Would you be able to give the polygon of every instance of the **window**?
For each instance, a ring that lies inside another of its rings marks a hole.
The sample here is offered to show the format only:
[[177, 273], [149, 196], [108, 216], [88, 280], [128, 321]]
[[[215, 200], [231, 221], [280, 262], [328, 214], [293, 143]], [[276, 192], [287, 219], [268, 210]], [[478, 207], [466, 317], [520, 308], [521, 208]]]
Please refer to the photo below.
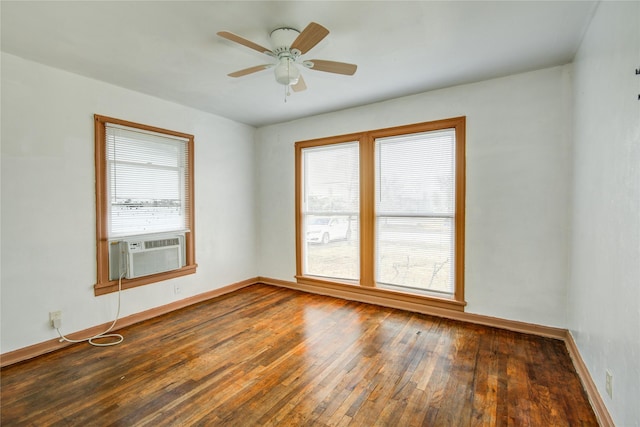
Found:
[[309, 275], [321, 276], [354, 281], [359, 280], [359, 247], [358, 243], [359, 217], [359, 149], [357, 141], [308, 148], [302, 151], [304, 168], [303, 211], [303, 233], [306, 245], [303, 254], [303, 270]]
[[122, 285], [124, 289], [168, 279], [195, 272], [193, 200], [193, 136], [180, 133], [96, 115], [95, 120], [96, 188], [97, 248], [98, 278], [95, 288], [96, 296], [116, 290], [121, 268], [119, 262], [118, 242], [129, 237], [145, 235], [161, 236], [178, 235], [183, 236], [183, 251], [181, 268], [137, 278], [123, 280]]
[[464, 249], [465, 117], [313, 140], [296, 142], [297, 278], [299, 283], [353, 286], [418, 296], [424, 300], [438, 300], [438, 305], [460, 310], [464, 305]]

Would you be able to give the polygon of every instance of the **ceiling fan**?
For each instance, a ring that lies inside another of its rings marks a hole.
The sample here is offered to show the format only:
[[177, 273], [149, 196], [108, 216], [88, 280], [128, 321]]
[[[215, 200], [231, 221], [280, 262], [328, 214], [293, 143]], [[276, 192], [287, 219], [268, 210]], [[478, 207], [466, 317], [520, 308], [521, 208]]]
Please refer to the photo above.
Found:
[[305, 90], [306, 86], [297, 64], [312, 70], [348, 75], [353, 75], [357, 69], [357, 65], [346, 63], [319, 59], [301, 60], [300, 57], [308, 52], [329, 34], [329, 30], [317, 23], [312, 22], [301, 32], [293, 28], [285, 27], [278, 28], [272, 31], [270, 36], [273, 49], [269, 49], [228, 31], [219, 31], [217, 35], [233, 42], [238, 43], [274, 58], [278, 62], [251, 67], [227, 74], [231, 77], [240, 77], [274, 67], [276, 82], [291, 88], [297, 92]]

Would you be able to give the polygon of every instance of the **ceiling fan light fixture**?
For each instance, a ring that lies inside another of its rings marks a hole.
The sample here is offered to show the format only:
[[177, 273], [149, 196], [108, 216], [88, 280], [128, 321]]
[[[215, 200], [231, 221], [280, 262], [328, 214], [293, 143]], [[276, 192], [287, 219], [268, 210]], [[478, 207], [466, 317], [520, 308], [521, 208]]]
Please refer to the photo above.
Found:
[[301, 56], [310, 51], [329, 34], [329, 30], [321, 25], [311, 21], [301, 32], [293, 28], [287, 27], [277, 28], [270, 33], [272, 49], [267, 48], [228, 31], [218, 31], [218, 36], [230, 41], [247, 47], [277, 60], [277, 62], [250, 67], [227, 74], [231, 77], [239, 77], [258, 72], [270, 68], [274, 68], [274, 72], [277, 83], [285, 86], [285, 93], [289, 94], [289, 88], [296, 92], [305, 91], [307, 87], [298, 65], [316, 71], [347, 75], [353, 75], [358, 67], [354, 64], [319, 59], [309, 60], [301, 60]]
[[300, 72], [296, 66], [291, 58], [281, 58], [278, 65], [276, 66], [274, 71], [277, 83], [288, 86], [297, 84], [299, 80], [300, 76]]

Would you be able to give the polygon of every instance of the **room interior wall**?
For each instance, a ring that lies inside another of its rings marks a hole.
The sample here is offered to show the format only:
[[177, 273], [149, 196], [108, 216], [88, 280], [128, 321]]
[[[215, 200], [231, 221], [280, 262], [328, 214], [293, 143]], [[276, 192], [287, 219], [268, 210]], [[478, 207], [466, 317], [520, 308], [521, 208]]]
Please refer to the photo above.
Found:
[[[604, 2], [599, 5], [573, 66], [558, 67], [422, 94], [258, 129], [131, 91], [2, 54], [1, 213], [1, 353], [51, 339], [56, 333], [48, 326], [48, 311], [63, 310], [63, 330], [76, 331], [112, 320], [116, 305], [115, 294], [95, 298], [92, 287], [95, 280], [95, 234], [92, 115], [96, 113], [195, 134], [196, 166], [197, 274], [123, 292], [122, 316], [139, 312], [257, 275], [292, 281], [295, 273], [293, 143], [299, 140], [462, 115], [467, 115], [467, 263], [466, 268], [468, 312], [545, 325], [569, 328], [608, 408], [618, 425], [638, 425], [640, 393], [636, 380], [640, 377], [640, 122], [640, 77], [633, 75], [640, 51], [640, 2]], [[604, 382], [605, 369], [614, 374], [614, 398], [607, 400]], [[180, 284], [181, 294], [174, 294], [173, 284]]]
[[528, 73], [430, 92], [261, 128], [257, 132], [259, 267], [260, 276], [289, 281], [295, 281], [294, 160], [294, 141], [461, 116], [467, 116], [466, 264], [465, 269], [467, 312], [548, 326], [566, 327], [566, 289], [568, 254], [568, 228], [571, 131], [571, 83], [569, 66], [561, 66]]
[[[93, 115], [98, 114], [192, 134], [195, 138], [196, 255], [197, 274], [123, 291], [121, 317], [163, 305], [256, 276], [255, 183], [255, 155], [254, 128], [203, 112], [25, 60], [3, 52], [1, 83], [2, 87], [1, 174], [2, 194], [1, 349], [3, 353], [55, 338], [57, 333], [48, 324], [49, 311], [62, 310], [62, 331], [74, 332], [112, 321], [117, 309], [117, 294], [94, 297], [93, 286], [96, 281], [94, 143]], [[180, 294], [174, 293], [174, 284], [179, 284]]]
[[[573, 188], [570, 278], [568, 289], [568, 327], [599, 391], [616, 425], [625, 426], [640, 426], [640, 290], [640, 77], [635, 70], [640, 70], [640, 2], [601, 2], [584, 37], [574, 62], [575, 99]], [[607, 369], [613, 376], [613, 398], [607, 395], [605, 383]]]

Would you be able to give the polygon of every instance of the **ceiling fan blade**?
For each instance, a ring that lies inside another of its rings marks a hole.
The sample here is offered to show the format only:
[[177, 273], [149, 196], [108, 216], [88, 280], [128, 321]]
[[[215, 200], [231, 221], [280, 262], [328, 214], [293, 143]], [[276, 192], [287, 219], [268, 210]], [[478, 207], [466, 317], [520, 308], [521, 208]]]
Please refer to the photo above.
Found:
[[301, 54], [304, 54], [315, 46], [329, 34], [329, 30], [321, 25], [314, 22], [311, 22], [298, 36], [290, 46], [291, 50], [295, 49], [299, 50]]
[[298, 82], [294, 85], [291, 86], [291, 87], [294, 91], [295, 92], [299, 92], [303, 91], [307, 89], [307, 87], [302, 76], [300, 74]]
[[242, 37], [227, 31], [219, 31], [217, 35], [228, 40], [232, 41], [250, 48], [262, 53], [272, 56], [274, 56], [273, 52], [269, 49], [253, 42]]
[[273, 67], [273, 64], [265, 64], [261, 65], [255, 66], [241, 70], [228, 74], [228, 76], [233, 77], [239, 77], [254, 73], [260, 71]]
[[310, 69], [320, 71], [348, 75], [353, 75], [357, 69], [357, 65], [353, 64], [346, 63], [333, 61], [324, 60], [320, 60], [312, 59], [314, 60], [304, 61], [303, 65]]

